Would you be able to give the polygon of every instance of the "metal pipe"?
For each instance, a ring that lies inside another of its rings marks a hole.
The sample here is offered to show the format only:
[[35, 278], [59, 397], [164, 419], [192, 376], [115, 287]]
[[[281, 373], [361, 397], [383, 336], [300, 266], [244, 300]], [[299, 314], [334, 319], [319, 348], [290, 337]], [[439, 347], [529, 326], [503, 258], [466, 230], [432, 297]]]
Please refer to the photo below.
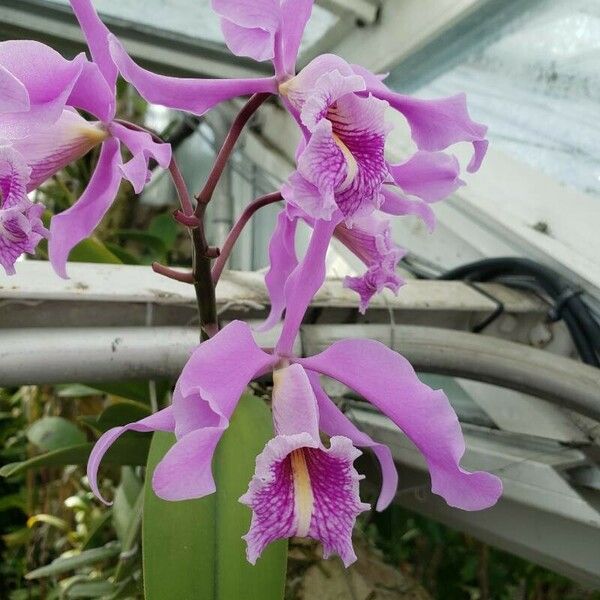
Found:
[[[305, 354], [315, 354], [335, 341], [348, 338], [366, 338], [377, 339], [389, 345], [406, 357], [418, 371], [460, 377], [493, 384], [527, 393], [600, 421], [600, 370], [577, 362], [523, 345], [494, 338], [451, 330], [412, 326], [344, 325], [305, 326], [302, 331], [302, 347]], [[2, 330], [0, 345], [0, 386], [81, 382], [115, 381], [130, 379], [177, 377], [199, 339], [194, 328], [169, 327], [141, 328], [79, 328]], [[258, 341], [267, 346], [273, 346], [270, 337]]]

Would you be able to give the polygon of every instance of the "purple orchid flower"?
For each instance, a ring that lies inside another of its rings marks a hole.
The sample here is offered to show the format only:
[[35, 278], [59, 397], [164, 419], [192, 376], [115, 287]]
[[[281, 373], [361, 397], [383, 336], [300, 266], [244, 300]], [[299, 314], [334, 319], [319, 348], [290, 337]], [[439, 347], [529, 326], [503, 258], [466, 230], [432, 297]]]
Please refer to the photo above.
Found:
[[[80, 93], [87, 99], [88, 111], [100, 120], [100, 125], [106, 134], [95, 171], [81, 198], [70, 208], [52, 219], [49, 251], [51, 263], [58, 274], [66, 278], [66, 262], [73, 247], [91, 234], [113, 203], [122, 180], [127, 179], [133, 186], [135, 193], [140, 194], [151, 175], [148, 169], [149, 160], [153, 157], [161, 167], [166, 168], [171, 161], [171, 149], [169, 145], [155, 142], [149, 133], [133, 130], [115, 121], [116, 105], [116, 84], [118, 70], [110, 55], [108, 41], [109, 33], [98, 17], [90, 0], [71, 0], [71, 5], [86, 36], [93, 60], [88, 69], [89, 75], [85, 80], [85, 90]], [[131, 152], [132, 158], [124, 164], [121, 154], [122, 144]]]
[[[422, 452], [430, 470], [433, 492], [442, 496], [450, 505], [467, 510], [480, 510], [495, 504], [501, 493], [502, 484], [496, 476], [483, 472], [468, 473], [459, 464], [466, 448], [457, 418], [443, 392], [430, 389], [419, 380], [408, 361], [379, 342], [364, 340], [341, 340], [317, 356], [298, 359], [291, 350], [309, 301], [324, 280], [324, 255], [338, 216], [330, 221], [318, 221], [305, 258], [289, 276], [285, 289], [287, 310], [281, 337], [272, 353], [264, 352], [254, 341], [250, 327], [236, 320], [195, 351], [178, 381], [171, 406], [141, 421], [109, 430], [98, 440], [88, 462], [88, 476], [93, 492], [100, 498], [96, 477], [102, 456], [116, 439], [126, 431], [174, 431], [177, 440], [155, 469], [152, 485], [156, 494], [167, 501], [199, 498], [216, 491], [211, 469], [212, 455], [246, 386], [253, 378], [273, 372], [273, 409], [275, 436], [256, 460], [256, 471], [247, 493], [239, 500], [253, 509], [251, 528], [246, 536], [248, 560], [254, 564], [265, 547], [274, 540], [299, 535], [321, 540], [326, 556], [337, 552], [347, 566], [356, 559], [350, 538], [357, 515], [369, 507], [360, 501], [358, 483], [360, 477], [352, 464], [360, 453], [356, 447], [372, 448], [382, 468], [382, 487], [376, 508], [381, 511], [391, 503], [397, 489], [397, 473], [389, 449], [358, 430], [323, 392], [317, 375], [329, 376], [355, 390], [390, 418]], [[320, 431], [330, 436], [329, 448], [320, 441]]]
[[21, 155], [9, 146], [0, 146], [0, 264], [9, 276], [15, 273], [14, 263], [24, 253], [33, 253], [41, 238], [49, 236], [42, 223], [41, 218], [44, 209], [41, 205], [32, 203], [27, 196], [27, 187], [31, 171]]

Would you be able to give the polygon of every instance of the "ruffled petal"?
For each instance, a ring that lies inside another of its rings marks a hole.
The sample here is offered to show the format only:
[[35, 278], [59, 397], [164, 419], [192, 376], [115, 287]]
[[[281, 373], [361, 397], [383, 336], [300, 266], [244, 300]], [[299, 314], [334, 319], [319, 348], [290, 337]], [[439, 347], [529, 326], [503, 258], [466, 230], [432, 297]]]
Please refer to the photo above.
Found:
[[374, 296], [380, 293], [386, 288], [397, 294], [400, 288], [406, 282], [394, 271], [399, 258], [395, 262], [391, 261], [387, 264], [377, 265], [371, 267], [362, 275], [357, 277], [353, 276], [347, 276], [344, 281], [344, 287], [350, 289], [358, 293], [360, 299], [359, 308], [360, 314], [365, 314], [368, 308], [369, 303]]
[[111, 504], [103, 498], [98, 488], [97, 476], [100, 464], [103, 457], [110, 447], [121, 435], [127, 431], [134, 431], [143, 433], [160, 431], [167, 432], [173, 432], [175, 427], [172, 408], [173, 407], [169, 407], [139, 421], [123, 426], [113, 428], [104, 433], [99, 439], [92, 450], [88, 461], [87, 470], [87, 475], [90, 487], [93, 492], [100, 500], [106, 504]]
[[394, 498], [398, 487], [398, 473], [391, 452], [387, 446], [376, 442], [365, 433], [359, 430], [335, 404], [323, 390], [317, 374], [309, 371], [308, 376], [317, 399], [319, 415], [319, 429], [330, 437], [341, 436], [350, 439], [355, 446], [369, 448], [373, 451], [380, 464], [382, 476], [382, 487], [376, 507], [376, 511], [383, 511], [390, 505]]
[[433, 232], [436, 226], [436, 216], [431, 207], [425, 201], [418, 199], [411, 199], [401, 195], [384, 186], [381, 191], [383, 201], [380, 207], [381, 211], [387, 214], [398, 216], [412, 215], [420, 218], [425, 224], [430, 232]]
[[289, 354], [292, 348], [303, 318], [312, 299], [324, 282], [326, 274], [326, 267], [325, 262], [328, 248], [335, 228], [342, 216], [338, 214], [329, 221], [317, 221], [305, 257], [288, 278], [285, 289], [286, 312], [282, 332], [277, 345], [277, 352], [284, 355]]
[[26, 191], [32, 191], [63, 168], [87, 154], [91, 149], [101, 143], [108, 137], [108, 133], [100, 124], [87, 121], [73, 110], [64, 110], [59, 119], [54, 123], [48, 126], [39, 128], [26, 138], [13, 142], [13, 147], [25, 157], [31, 169], [30, 179]]
[[220, 102], [241, 96], [267, 92], [277, 93], [277, 86], [275, 78], [249, 79], [204, 79], [178, 78], [159, 75], [141, 68], [131, 59], [116, 38], [110, 37], [111, 53], [124, 79], [133, 85], [144, 99], [152, 103], [201, 115]]
[[370, 508], [368, 504], [361, 503], [359, 495], [359, 476], [352, 464], [360, 454], [348, 438], [332, 437], [329, 450], [324, 448], [306, 432], [289, 436], [281, 435], [270, 441], [257, 459], [255, 475], [250, 483], [248, 492], [239, 500], [253, 510], [250, 530], [244, 537], [247, 543], [247, 557], [250, 564], [255, 564], [265, 547], [273, 541], [294, 536], [309, 537], [322, 542], [325, 559], [334, 553], [339, 555], [347, 567], [357, 559], [352, 546], [352, 531], [358, 514]]
[[84, 34], [92, 55], [94, 62], [98, 67], [103, 77], [114, 95], [114, 90], [118, 75], [118, 69], [110, 53], [108, 43], [108, 39], [110, 35], [109, 31], [99, 18], [91, 0], [70, 0], [70, 3]]
[[57, 52], [45, 45], [34, 41], [8, 41], [0, 43], [0, 67], [7, 71], [22, 84], [27, 91], [29, 102], [28, 110], [2, 114], [0, 121], [0, 139], [14, 140], [25, 137], [40, 127], [51, 124], [59, 118], [86, 62], [85, 56], [81, 54], [71, 61], [66, 60]]
[[279, 213], [276, 226], [269, 245], [270, 268], [265, 277], [266, 286], [269, 294], [271, 307], [269, 315], [263, 324], [256, 331], [266, 331], [272, 329], [281, 319], [285, 306], [285, 284], [289, 276], [298, 265], [298, 260], [295, 249], [296, 219], [290, 219], [285, 209]]
[[311, 219], [330, 220], [338, 209], [333, 192], [330, 190], [324, 194], [312, 183], [306, 179], [299, 171], [295, 171], [284, 184], [281, 190], [283, 198], [293, 207], [297, 208], [299, 212], [306, 216], [310, 215]]
[[85, 191], [78, 201], [70, 208], [52, 218], [50, 230], [49, 256], [53, 267], [59, 276], [67, 279], [66, 266], [68, 256], [73, 247], [89, 236], [100, 222], [112, 204], [117, 194], [122, 177], [120, 169], [121, 164], [120, 147], [118, 140], [110, 138], [104, 142], [95, 171]]
[[435, 202], [445, 199], [466, 183], [460, 179], [460, 166], [456, 157], [439, 152], [429, 152], [419, 151], [407, 161], [401, 164], [387, 166], [389, 171], [396, 184], [407, 194], [416, 196], [428, 202]]
[[469, 472], [460, 467], [460, 461], [465, 451], [465, 444], [457, 417], [444, 393], [440, 390], [434, 391], [419, 380], [408, 361], [379, 342], [367, 340], [346, 340], [334, 344], [322, 353], [310, 358], [296, 360], [306, 368], [334, 378], [353, 389], [372, 403], [391, 419], [414, 443], [424, 456], [430, 471], [433, 492], [444, 497], [449, 505], [467, 510], [480, 510], [494, 505], [502, 493], [502, 485], [499, 478], [486, 472]]
[[148, 166], [151, 158], [155, 159], [159, 166], [167, 168], [171, 160], [172, 153], [170, 144], [155, 142], [149, 133], [130, 129], [118, 123], [111, 123], [110, 128], [110, 133], [127, 147], [133, 155], [132, 159], [119, 167], [123, 177], [132, 183], [136, 194], [140, 194], [151, 176]]
[[23, 206], [28, 202], [27, 193], [27, 187], [31, 170], [22, 154], [21, 154], [12, 146], [0, 146], [0, 209], [5, 209]]

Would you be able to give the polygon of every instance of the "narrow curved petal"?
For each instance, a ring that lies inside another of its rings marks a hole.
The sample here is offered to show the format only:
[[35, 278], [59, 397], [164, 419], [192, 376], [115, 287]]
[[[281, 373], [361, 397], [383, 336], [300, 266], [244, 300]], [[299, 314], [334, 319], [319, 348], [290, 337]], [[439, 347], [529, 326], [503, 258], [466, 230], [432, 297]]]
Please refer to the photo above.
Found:
[[201, 115], [220, 102], [241, 96], [264, 92], [277, 93], [277, 86], [275, 78], [249, 79], [204, 79], [178, 78], [158, 75], [139, 67], [128, 55], [116, 38], [111, 37], [111, 53], [124, 79], [133, 85], [144, 99], [152, 103]]
[[274, 43], [275, 38], [274, 33], [270, 32], [258, 27], [254, 28], [242, 27], [233, 22], [226, 19], [221, 19], [221, 28], [228, 47], [232, 53], [238, 56], [246, 56], [260, 62], [274, 58]]
[[116, 98], [114, 89], [111, 89], [102, 74], [97, 64], [85, 61], [81, 73], [67, 101], [68, 105], [85, 111], [91, 114], [104, 123], [108, 123], [114, 118], [116, 110]]
[[270, 369], [276, 359], [259, 348], [254, 341], [250, 327], [241, 321], [233, 321], [216, 335], [199, 346], [185, 366], [177, 384], [172, 405], [177, 441], [156, 468], [153, 478], [153, 489], [158, 496], [167, 500], [182, 500], [203, 497], [214, 492], [215, 484], [212, 473], [212, 458], [218, 442], [229, 425], [229, 421], [242, 394], [253, 377]]
[[0, 64], [0, 113], [21, 112], [25, 112], [30, 108], [29, 95], [25, 85], [4, 67]]
[[375, 441], [365, 433], [359, 430], [335, 404], [323, 390], [320, 384], [317, 373], [307, 372], [317, 400], [319, 415], [319, 429], [330, 437], [341, 436], [350, 439], [355, 446], [372, 449], [380, 464], [382, 476], [382, 487], [376, 507], [376, 511], [383, 511], [390, 505], [395, 496], [398, 485], [398, 473], [391, 452], [388, 447]]
[[264, 331], [272, 329], [281, 319], [285, 306], [285, 284], [289, 276], [298, 265], [298, 260], [295, 247], [295, 239], [297, 220], [289, 218], [285, 209], [279, 213], [275, 229], [269, 245], [270, 268], [265, 277], [266, 286], [269, 294], [271, 306], [270, 313], [266, 320], [257, 330]]
[[0, 139], [14, 140], [25, 137], [41, 126], [49, 125], [59, 118], [86, 62], [85, 56], [81, 54], [71, 61], [67, 61], [57, 52], [45, 45], [34, 41], [9, 41], [0, 43], [0, 67], [12, 74], [26, 89], [29, 99], [29, 110], [3, 114], [0, 120]]
[[265, 547], [273, 541], [294, 536], [309, 537], [322, 542], [325, 559], [334, 553], [339, 555], [347, 567], [357, 559], [352, 546], [352, 531], [358, 514], [370, 508], [368, 504], [361, 503], [359, 495], [359, 476], [352, 463], [361, 454], [346, 437], [332, 437], [330, 449], [325, 449], [307, 433], [287, 436], [281, 435], [270, 441], [256, 461], [256, 470], [247, 492], [239, 501], [250, 507], [253, 513], [250, 530], [244, 537], [247, 543], [247, 557], [250, 564], [255, 564]]
[[441, 151], [454, 144], [461, 142], [472, 142], [474, 146], [474, 156], [468, 167], [468, 172], [474, 172], [479, 168], [484, 157], [487, 146], [484, 142], [488, 127], [472, 120], [469, 114], [467, 106], [466, 95], [462, 93], [451, 97], [432, 100], [424, 100], [392, 92], [381, 83], [368, 89], [376, 96], [389, 102], [390, 106], [402, 113], [407, 120], [411, 129], [412, 137], [420, 150], [432, 152]]
[[132, 154], [132, 158], [120, 167], [123, 177], [132, 183], [136, 194], [140, 194], [151, 176], [148, 166], [151, 158], [155, 159], [159, 166], [167, 168], [171, 160], [172, 153], [170, 144], [155, 142], [149, 133], [130, 129], [118, 123], [111, 123], [110, 128], [111, 134], [128, 148]]
[[173, 404], [175, 417], [177, 424], [176, 433], [179, 438], [187, 435], [190, 431], [216, 423], [205, 408], [198, 405], [201, 400], [206, 404], [212, 413], [220, 419], [230, 419], [241, 396], [249, 382], [258, 375], [268, 371], [277, 359], [261, 350], [254, 340], [251, 329], [245, 322], [233, 321], [212, 338], [201, 344], [194, 352], [183, 370], [178, 382], [179, 394], [174, 397]]
[[314, 0], [283, 0], [281, 4], [282, 20], [281, 35], [283, 42], [283, 64], [288, 74], [295, 74], [295, 65], [299, 52], [304, 32], [312, 12]]
[[432, 208], [425, 202], [419, 199], [410, 199], [395, 192], [389, 189], [384, 186], [381, 191], [383, 201], [380, 207], [381, 211], [387, 214], [398, 216], [412, 215], [420, 218], [425, 224], [430, 232], [433, 232], [436, 226], [436, 217]]
[[63, 168], [87, 154], [91, 149], [106, 140], [108, 133], [99, 123], [88, 122], [74, 110], [64, 110], [59, 119], [54, 123], [48, 126], [40, 127], [30, 135], [23, 139], [14, 141], [12, 146], [25, 157], [31, 170], [30, 178], [27, 187], [28, 192], [34, 190], [45, 181]]
[[175, 426], [172, 408], [169, 407], [139, 421], [123, 426], [113, 428], [104, 433], [99, 439], [95, 445], [89, 457], [87, 468], [87, 475], [90, 487], [92, 491], [100, 500], [106, 504], [111, 504], [103, 498], [98, 488], [97, 476], [100, 464], [103, 457], [110, 447], [121, 435], [127, 431], [134, 431], [143, 433], [160, 431], [167, 432], [173, 432]]
[[429, 152], [419, 151], [404, 163], [387, 166], [394, 181], [406, 194], [416, 196], [427, 202], [435, 202], [445, 199], [466, 183], [460, 179], [460, 166], [456, 157], [440, 152]]
[[317, 221], [311, 239], [308, 249], [304, 258], [289, 277], [285, 287], [286, 312], [282, 332], [277, 345], [277, 352], [284, 355], [290, 353], [303, 318], [310, 302], [325, 280], [326, 272], [325, 262], [328, 248], [335, 228], [341, 219], [341, 215], [336, 215], [329, 221]]
[[297, 361], [308, 369], [327, 375], [345, 384], [367, 399], [386, 415], [408, 436], [424, 455], [430, 471], [433, 492], [442, 496], [449, 505], [467, 510], [480, 510], [494, 505], [503, 491], [500, 479], [493, 475], [483, 472], [469, 473], [460, 466], [460, 461], [465, 451], [465, 444], [457, 417], [442, 390], [434, 391], [419, 380], [409, 362], [400, 355], [378, 342], [367, 340], [346, 340], [334, 344], [319, 355]]
[[121, 180], [121, 173], [119, 168], [121, 164], [120, 147], [118, 140], [110, 139], [104, 142], [96, 168], [88, 186], [79, 200], [70, 208], [52, 218], [50, 230], [49, 256], [53, 267], [59, 276], [67, 279], [66, 266], [68, 256], [73, 247], [89, 236], [100, 222], [112, 204], [118, 191]]
[[93, 60], [98, 67], [110, 89], [114, 90], [118, 75], [118, 70], [116, 65], [111, 56], [108, 44], [108, 39], [110, 35], [109, 31], [100, 19], [95, 9], [91, 0], [70, 0], [70, 3], [84, 34], [92, 55]]

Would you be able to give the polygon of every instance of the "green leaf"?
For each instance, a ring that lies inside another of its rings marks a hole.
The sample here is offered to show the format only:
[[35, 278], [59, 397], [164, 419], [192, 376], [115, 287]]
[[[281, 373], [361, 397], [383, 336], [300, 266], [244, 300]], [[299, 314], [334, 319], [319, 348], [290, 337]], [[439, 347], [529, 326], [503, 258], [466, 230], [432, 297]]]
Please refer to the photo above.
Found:
[[63, 448], [82, 444], [86, 442], [86, 435], [73, 423], [61, 417], [43, 417], [31, 425], [27, 431], [27, 437], [29, 441], [42, 451], [49, 452]]
[[121, 260], [106, 248], [106, 246], [94, 238], [84, 240], [74, 247], [69, 256], [69, 262], [95, 263], [114, 264], [122, 264]]
[[108, 406], [100, 415], [97, 420], [95, 426], [99, 431], [104, 432], [114, 427], [131, 423], [142, 419], [150, 415], [151, 411], [146, 405], [132, 401], [123, 401]]
[[125, 250], [116, 244], [107, 242], [105, 245], [107, 249], [117, 257], [123, 264], [130, 265], [140, 265], [141, 263], [140, 259], [131, 253]]
[[131, 467], [127, 466], [121, 468], [121, 481], [115, 493], [113, 508], [113, 525], [117, 534], [118, 539], [124, 544], [131, 523], [134, 517], [135, 506], [142, 490], [143, 484], [136, 475]]
[[241, 538], [250, 528], [251, 511], [237, 501], [246, 491], [254, 470], [256, 457], [273, 434], [270, 412], [263, 401], [251, 395], [245, 395], [241, 400], [228, 430], [220, 443], [213, 462], [213, 472], [217, 486], [217, 493], [199, 500], [172, 503], [157, 499], [151, 488], [152, 473], [157, 464], [174, 442], [172, 434], [158, 433], [154, 435], [149, 457], [146, 482], [143, 531], [144, 572], [146, 600], [163, 600], [168, 597], [183, 600], [227, 600], [241, 598], [245, 600], [282, 600], [286, 572], [287, 544], [284, 540], [270, 545], [254, 568], [246, 561], [245, 544]]
[[169, 249], [173, 248], [178, 236], [179, 230], [178, 226], [171, 214], [161, 214], [153, 218], [149, 225], [148, 232], [161, 240], [166, 248]]
[[116, 556], [120, 553], [120, 544], [112, 542], [102, 547], [84, 551], [69, 557], [62, 557], [55, 560], [50, 564], [25, 574], [25, 578], [29, 580], [62, 574], [82, 567], [95, 564]]
[[[48, 467], [86, 464], [90, 453], [94, 445], [92, 442], [53, 451], [33, 457], [25, 461], [7, 464], [0, 468], [0, 476], [7, 477], [18, 475], [32, 469]], [[150, 440], [148, 436], [143, 434], [127, 433], [117, 440], [111, 447], [103, 458], [103, 464], [126, 465], [146, 465]]]
[[134, 230], [119, 230], [115, 232], [115, 235], [122, 239], [138, 242], [147, 250], [149, 254], [158, 259], [164, 260], [166, 258], [167, 248], [161, 238], [150, 233], [132, 229]]
[[114, 593], [116, 588], [113, 584], [107, 581], [91, 581], [87, 582], [78, 582], [73, 584], [64, 594], [65, 598], [71, 599], [98, 598], [105, 597]]

